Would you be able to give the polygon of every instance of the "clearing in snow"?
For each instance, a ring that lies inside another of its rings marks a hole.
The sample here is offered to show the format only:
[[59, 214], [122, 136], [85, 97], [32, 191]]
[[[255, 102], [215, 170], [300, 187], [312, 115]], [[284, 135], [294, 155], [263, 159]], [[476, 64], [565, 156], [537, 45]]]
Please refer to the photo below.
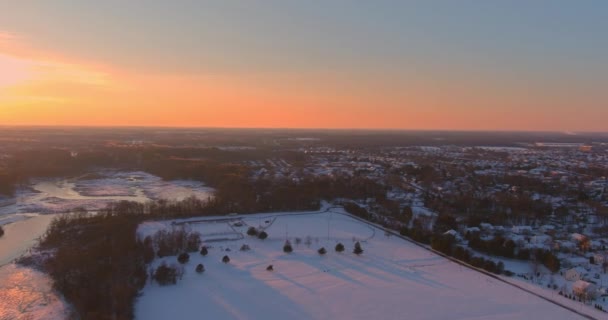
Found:
[[[353, 218], [334, 208], [334, 212], [269, 214], [194, 219], [174, 221], [148, 222], [141, 225], [138, 231], [140, 237], [153, 235], [157, 230], [183, 227], [201, 233], [203, 239], [214, 239], [204, 244], [209, 248], [209, 254], [190, 253], [190, 261], [183, 265], [185, 273], [175, 286], [165, 286], [150, 282], [145, 288], [136, 305], [136, 318], [150, 320], [159, 319], [291, 319], [570, 319], [581, 319], [579, 315], [490, 277], [457, 264], [395, 236], [387, 236], [382, 230]], [[270, 235], [265, 241], [246, 234], [249, 225], [264, 230]], [[156, 258], [153, 268], [163, 262], [177, 265], [177, 257]], [[356, 240], [360, 242], [364, 252], [360, 255], [352, 254]], [[293, 253], [284, 253], [282, 248], [288, 238], [293, 247]], [[334, 249], [337, 243], [344, 243], [345, 251], [338, 254]], [[204, 273], [194, 272], [197, 264], [204, 264]], [[231, 261], [226, 264], [220, 260], [227, 254]], [[247, 244], [251, 250], [240, 251], [242, 244]], [[323, 246], [328, 252], [321, 256], [318, 251]]]

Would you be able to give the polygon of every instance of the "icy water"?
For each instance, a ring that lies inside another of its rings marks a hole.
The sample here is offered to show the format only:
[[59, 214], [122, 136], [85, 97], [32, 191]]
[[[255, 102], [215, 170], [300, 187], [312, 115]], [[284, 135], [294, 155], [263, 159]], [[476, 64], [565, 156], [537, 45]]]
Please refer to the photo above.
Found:
[[27, 252], [45, 232], [55, 213], [66, 212], [77, 207], [83, 207], [89, 210], [99, 210], [111, 202], [123, 200], [141, 202], [162, 198], [172, 200], [180, 200], [190, 196], [205, 199], [212, 196], [213, 189], [206, 187], [201, 182], [180, 180], [172, 181], [164, 181], [158, 177], [142, 172], [128, 172], [102, 171], [93, 175], [66, 179], [49, 179], [32, 181], [31, 185], [18, 191], [15, 198], [2, 201], [4, 206], [0, 207], [0, 223], [6, 232], [0, 239], [0, 320], [17, 319], [62, 319], [66, 311], [65, 303], [53, 292], [51, 280], [44, 274], [31, 269], [17, 266], [12, 261]]
[[[36, 215], [28, 219], [19, 221], [3, 226], [6, 234], [0, 238], [0, 266], [4, 266], [21, 255], [34, 245], [36, 241], [46, 230], [54, 215]], [[0, 277], [0, 283], [2, 280]]]

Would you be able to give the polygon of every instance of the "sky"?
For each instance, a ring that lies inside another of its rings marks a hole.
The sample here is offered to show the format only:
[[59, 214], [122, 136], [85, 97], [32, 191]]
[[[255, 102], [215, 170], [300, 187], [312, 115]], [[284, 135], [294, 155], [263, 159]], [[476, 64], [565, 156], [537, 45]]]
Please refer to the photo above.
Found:
[[608, 131], [608, 0], [515, 0], [511, 1], [463, 0], [373, 0], [327, 1], [267, 0], [91, 1], [69, 0], [0, 0], [0, 125], [157, 126], [182, 127], [370, 128], [424, 130], [473, 130]]

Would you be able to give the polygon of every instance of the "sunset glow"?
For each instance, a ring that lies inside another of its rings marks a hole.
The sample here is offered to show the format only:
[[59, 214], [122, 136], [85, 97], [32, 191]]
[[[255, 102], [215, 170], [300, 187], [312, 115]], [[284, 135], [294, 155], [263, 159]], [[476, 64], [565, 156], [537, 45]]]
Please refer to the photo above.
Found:
[[[202, 25], [197, 31], [173, 30], [173, 17], [152, 26], [148, 21], [128, 20], [117, 12], [107, 12], [108, 18], [129, 26], [137, 35], [85, 23], [82, 17], [95, 11], [94, 7], [83, 5], [73, 9], [74, 22], [57, 18], [65, 33], [51, 33], [52, 22], [37, 22], [34, 28], [23, 28], [31, 12], [25, 9], [14, 19], [0, 25], [0, 124], [7, 125], [163, 126], [361, 128], [491, 130], [567, 130], [602, 131], [607, 128], [601, 119], [608, 117], [606, 91], [600, 87], [606, 75], [588, 61], [569, 58], [563, 62], [540, 58], [538, 66], [528, 67], [531, 62], [499, 50], [482, 35], [471, 39], [470, 48], [437, 40], [444, 47], [428, 46], [423, 34], [414, 34], [413, 23], [402, 28], [413, 34], [406, 37], [392, 26], [369, 27], [370, 36], [354, 41], [349, 38], [361, 26], [349, 21], [333, 21], [331, 17], [316, 17], [328, 28], [327, 35], [311, 40], [305, 15], [294, 19], [303, 25], [289, 27], [298, 39], [289, 37], [272, 24], [282, 21], [279, 13], [268, 13], [256, 8], [252, 14], [267, 15], [268, 24], [238, 22], [230, 28], [217, 16], [202, 10], [195, 22]], [[211, 7], [223, 12], [229, 17], [238, 14], [238, 8], [216, 4]], [[449, 27], [435, 26], [438, 38], [444, 37]], [[445, 24], [463, 28], [463, 21], [451, 18]], [[491, 27], [508, 32], [518, 32], [497, 22]], [[515, 48], [522, 52], [533, 51], [534, 41], [530, 40], [527, 47]], [[157, 3], [159, 15], [167, 4]], [[300, 6], [288, 5], [284, 10], [296, 10]], [[477, 48], [491, 50], [484, 57]], [[373, 40], [380, 37], [394, 40], [383, 42]], [[562, 38], [556, 38], [554, 46], [561, 46]], [[593, 51], [599, 57], [605, 46]], [[99, 37], [96, 43], [88, 34]]]

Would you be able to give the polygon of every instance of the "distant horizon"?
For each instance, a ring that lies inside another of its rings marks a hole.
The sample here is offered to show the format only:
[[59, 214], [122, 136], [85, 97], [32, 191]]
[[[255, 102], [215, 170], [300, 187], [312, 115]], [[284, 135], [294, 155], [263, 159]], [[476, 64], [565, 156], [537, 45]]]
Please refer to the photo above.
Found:
[[315, 2], [272, 0], [200, 1], [177, 2], [150, 0], [145, 4], [115, 0], [91, 2], [64, 0], [44, 0], [33, 2], [0, 2], [0, 12], [11, 12], [0, 20], [0, 123], [7, 125], [34, 125], [252, 128], [308, 128], [313, 129], [574, 132], [608, 132], [608, 90], [608, 42], [604, 32], [608, 29], [608, 1], [582, 1], [552, 0], [501, 2], [477, 0], [458, 1], [434, 0], [339, 2]]
[[358, 131], [381, 132], [407, 132], [452, 133], [450, 132], [459, 133], [546, 133], [561, 134], [573, 136], [580, 134], [608, 134], [608, 130], [604, 131], [581, 131], [559, 130], [531, 130], [489, 129], [418, 129], [396, 128], [348, 128], [300, 127], [240, 127], [202, 126], [174, 126], [152, 125], [81, 125], [77, 124], [73, 125], [55, 125], [37, 124], [33, 125], [27, 124], [0, 124], [0, 128], [60, 128], [83, 129], [111, 129], [115, 128], [134, 129], [172, 129], [181, 130], [194, 129], [243, 130], [272, 130], [315, 131]]

